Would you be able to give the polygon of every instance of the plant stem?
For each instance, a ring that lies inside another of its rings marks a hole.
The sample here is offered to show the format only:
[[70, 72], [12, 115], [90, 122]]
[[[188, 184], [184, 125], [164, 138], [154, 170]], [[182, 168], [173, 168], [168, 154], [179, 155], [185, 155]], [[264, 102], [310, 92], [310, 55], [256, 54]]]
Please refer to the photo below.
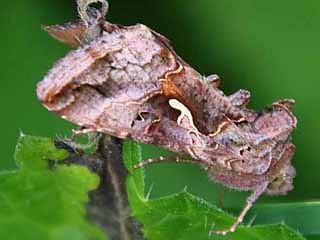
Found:
[[89, 194], [90, 200], [87, 207], [88, 213], [88, 218], [92, 221], [96, 222], [106, 233], [111, 240], [138, 240], [143, 239], [139, 224], [131, 217], [127, 196], [125, 182], [128, 173], [122, 161], [122, 140], [111, 136], [103, 135], [99, 141], [97, 150], [94, 154], [75, 153], [77, 152], [61, 142], [57, 143], [58, 146], [66, 149], [71, 153], [69, 158], [63, 162], [66, 164], [78, 164], [86, 166], [100, 176], [100, 186]]

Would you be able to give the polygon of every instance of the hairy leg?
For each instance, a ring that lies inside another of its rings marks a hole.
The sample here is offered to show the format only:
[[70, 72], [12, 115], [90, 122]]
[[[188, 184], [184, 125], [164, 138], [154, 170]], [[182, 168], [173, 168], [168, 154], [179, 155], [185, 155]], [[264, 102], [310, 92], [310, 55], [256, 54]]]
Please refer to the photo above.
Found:
[[181, 159], [181, 157], [177, 156], [170, 156], [166, 157], [157, 157], [144, 160], [135, 165], [134, 168], [138, 168], [142, 167], [146, 165], [162, 162], [166, 161], [168, 162], [185, 163], [192, 163], [201, 164], [202, 162], [203, 161], [192, 159]]
[[[65, 138], [59, 139], [59, 140], [72, 148], [72, 149], [77, 150], [83, 150], [81, 151], [87, 150], [95, 146], [97, 146], [98, 143], [100, 138], [101, 138], [101, 134], [97, 132], [96, 131], [95, 129], [85, 128], [82, 128], [78, 129], [74, 129], [72, 130], [72, 134], [70, 138]], [[76, 141], [76, 137], [82, 135], [87, 135], [88, 140], [87, 143], [77, 143]]]
[[235, 221], [230, 228], [222, 230], [212, 230], [213, 233], [222, 235], [226, 235], [231, 232], [234, 232], [237, 228], [239, 224], [241, 224], [245, 216], [250, 209], [253, 205], [256, 200], [264, 193], [267, 188], [269, 184], [269, 182], [266, 182], [261, 185], [247, 198], [245, 207], [243, 209]]

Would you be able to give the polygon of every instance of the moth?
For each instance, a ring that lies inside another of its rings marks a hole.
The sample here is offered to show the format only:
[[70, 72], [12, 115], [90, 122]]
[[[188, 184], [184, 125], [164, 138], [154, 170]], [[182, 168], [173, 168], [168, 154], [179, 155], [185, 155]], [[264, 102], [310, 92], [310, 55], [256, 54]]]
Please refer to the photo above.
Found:
[[[291, 111], [295, 100], [288, 99], [277, 101], [260, 113], [246, 107], [250, 99], [250, 91], [241, 90], [227, 97], [219, 88], [220, 78], [214, 74], [205, 78], [176, 54], [167, 38], [144, 25], [124, 26], [104, 21], [110, 5], [104, 0], [78, 0], [78, 9], [81, 19], [73, 22], [44, 27], [46, 31], [56, 39], [76, 49], [71, 51], [54, 65], [37, 87], [37, 95], [39, 100], [49, 111], [53, 111], [63, 118], [76, 124], [82, 128], [75, 133], [101, 132], [123, 139], [129, 138], [142, 143], [152, 144], [176, 152], [176, 156], [165, 158], [161, 157], [140, 162], [136, 167], [141, 167], [147, 164], [164, 161], [187, 162], [193, 163], [205, 168], [212, 179], [234, 189], [252, 191], [243, 210], [230, 228], [223, 230], [213, 230], [214, 233], [225, 235], [236, 230], [248, 211], [261, 194], [265, 193], [274, 195], [285, 194], [293, 188], [292, 182], [296, 171], [290, 163], [296, 147], [291, 143], [291, 133], [298, 123]], [[101, 8], [95, 8], [90, 4], [99, 2]]]

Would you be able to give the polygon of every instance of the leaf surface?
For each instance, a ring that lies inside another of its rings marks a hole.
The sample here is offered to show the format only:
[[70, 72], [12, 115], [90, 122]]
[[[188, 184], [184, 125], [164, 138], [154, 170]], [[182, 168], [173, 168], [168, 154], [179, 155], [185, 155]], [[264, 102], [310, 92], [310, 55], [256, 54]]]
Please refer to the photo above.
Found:
[[156, 199], [151, 200], [145, 195], [144, 182], [144, 171], [142, 168], [138, 169], [133, 169], [133, 165], [137, 163], [141, 160], [141, 149], [139, 145], [128, 140], [124, 145], [123, 156], [126, 166], [131, 174], [127, 179], [127, 189], [129, 201], [132, 209], [133, 214], [143, 225], [143, 231], [147, 239], [154, 240], [172, 239], [179, 240], [225, 239], [236, 240], [244, 239], [249, 240], [259, 239], [260, 240], [300, 240], [305, 239], [298, 233], [281, 223], [270, 225], [240, 226], [235, 233], [229, 234], [226, 236], [220, 236], [210, 233], [211, 228], [220, 229], [230, 226], [235, 221], [233, 217], [203, 200], [192, 195], [185, 190], [176, 194]]
[[51, 139], [21, 135], [18, 141], [15, 154], [15, 159], [18, 169], [13, 171], [1, 171], [0, 176], [0, 239], [9, 239], [26, 240], [43, 239], [66, 240], [75, 239], [79, 240], [94, 239], [105, 239], [105, 234], [96, 226], [90, 223], [86, 218], [86, 212], [85, 205], [88, 201], [88, 191], [95, 189], [99, 185], [99, 180], [98, 176], [90, 172], [87, 168], [80, 166], [56, 164], [68, 156], [66, 151], [56, 149], [54, 144]]

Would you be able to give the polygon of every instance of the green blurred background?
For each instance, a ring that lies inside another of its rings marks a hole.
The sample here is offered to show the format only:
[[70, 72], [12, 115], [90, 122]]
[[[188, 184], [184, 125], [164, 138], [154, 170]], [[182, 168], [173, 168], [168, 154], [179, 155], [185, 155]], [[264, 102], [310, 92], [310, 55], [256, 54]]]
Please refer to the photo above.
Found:
[[[109, 0], [111, 7], [108, 20], [112, 22], [127, 25], [143, 23], [170, 38], [178, 54], [203, 74], [218, 73], [222, 79], [222, 88], [228, 95], [241, 88], [250, 90], [252, 94], [250, 108], [261, 109], [265, 106], [281, 98], [294, 98], [297, 103], [294, 111], [299, 120], [298, 127], [294, 133], [293, 140], [297, 147], [293, 163], [297, 170], [295, 181], [295, 189], [286, 197], [264, 197], [260, 202], [290, 202], [320, 199], [320, 149], [318, 141], [320, 133], [319, 83], [320, 30], [320, 0], [301, 1], [211, 0], [164, 0], [160, 1], [148, 0]], [[40, 81], [55, 61], [64, 56], [69, 49], [51, 38], [41, 30], [41, 25], [61, 23], [77, 18], [75, 1], [71, 0], [13, 0], [1, 2], [0, 28], [1, 32], [0, 44], [1, 48], [0, 68], [1, 92], [0, 96], [1, 118], [0, 123], [1, 145], [0, 168], [7, 169], [14, 167], [13, 158], [15, 143], [20, 131], [33, 135], [46, 136], [64, 135], [70, 133], [71, 125], [43, 108], [37, 101], [35, 93], [36, 83]], [[147, 167], [147, 184], [153, 186], [151, 196], [156, 197], [179, 191], [187, 185], [189, 191], [214, 203], [220, 195], [224, 207], [240, 208], [247, 194], [224, 189], [221, 185], [210, 183], [205, 172], [195, 166], [164, 163]], [[159, 150], [152, 147], [145, 147], [144, 157], [159, 155]]]

